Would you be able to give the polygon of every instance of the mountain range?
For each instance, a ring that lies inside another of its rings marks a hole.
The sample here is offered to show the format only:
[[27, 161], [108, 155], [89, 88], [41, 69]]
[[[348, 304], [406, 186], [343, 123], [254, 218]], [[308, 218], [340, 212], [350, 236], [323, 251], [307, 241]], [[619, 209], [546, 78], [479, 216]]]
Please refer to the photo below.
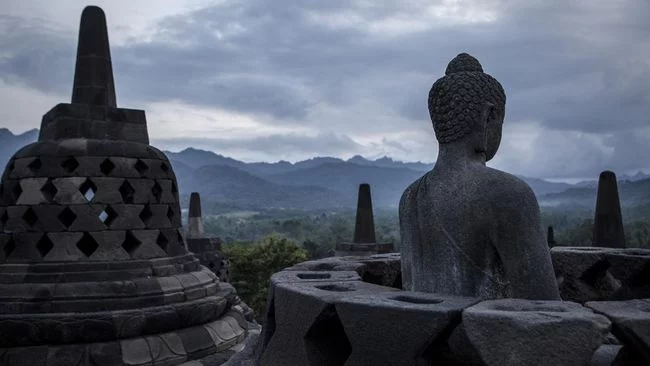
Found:
[[[257, 210], [266, 208], [285, 209], [347, 209], [355, 207], [358, 184], [370, 183], [375, 207], [396, 207], [403, 191], [411, 183], [432, 168], [432, 164], [417, 162], [400, 162], [387, 157], [371, 160], [358, 155], [346, 160], [332, 157], [318, 157], [294, 163], [283, 161], [273, 163], [263, 162], [248, 163], [207, 151], [191, 148], [178, 152], [165, 151], [173, 166], [178, 180], [182, 200], [185, 205], [190, 192], [196, 191], [201, 193], [205, 213], [238, 210]], [[574, 184], [551, 182], [543, 179], [520, 176], [534, 191], [541, 205], [553, 206], [566, 205], [591, 206], [595, 205], [596, 180]], [[650, 176], [640, 172], [632, 176], [619, 175], [622, 204], [629, 205], [640, 203], [650, 203]], [[5, 165], [13, 153], [21, 147], [37, 140], [39, 130], [31, 130], [17, 136], [3, 127], [0, 131], [0, 163]]]

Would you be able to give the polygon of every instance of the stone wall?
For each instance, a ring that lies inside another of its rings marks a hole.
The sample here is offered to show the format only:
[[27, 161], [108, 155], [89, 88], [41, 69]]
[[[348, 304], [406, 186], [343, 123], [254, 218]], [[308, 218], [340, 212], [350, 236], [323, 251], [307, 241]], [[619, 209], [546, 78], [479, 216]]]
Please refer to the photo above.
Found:
[[627, 365], [650, 364], [650, 299], [621, 301], [588, 301], [582, 304], [569, 301], [535, 301], [515, 299], [487, 300], [400, 291], [400, 256], [394, 253], [367, 257], [339, 257], [301, 263], [272, 276], [265, 325], [257, 347], [256, 357], [260, 365], [427, 365], [435, 364], [510, 365]]

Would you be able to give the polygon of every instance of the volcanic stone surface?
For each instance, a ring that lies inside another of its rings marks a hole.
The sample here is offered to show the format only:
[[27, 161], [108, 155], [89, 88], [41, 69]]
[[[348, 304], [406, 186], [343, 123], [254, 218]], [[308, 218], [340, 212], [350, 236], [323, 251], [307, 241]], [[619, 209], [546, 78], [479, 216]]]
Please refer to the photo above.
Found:
[[461, 296], [491, 298], [559, 299], [545, 233], [541, 221], [538, 203], [530, 187], [523, 181], [507, 173], [486, 167], [486, 163], [495, 155], [500, 144], [505, 113], [505, 94], [500, 82], [483, 72], [479, 61], [467, 54], [460, 54], [450, 62], [445, 76], [434, 83], [429, 94], [429, 111], [439, 145], [439, 154], [434, 168], [407, 188], [401, 198], [399, 212], [400, 221], [403, 287], [407, 290]]
[[105, 16], [101, 8], [90, 6], [82, 12], [72, 103], [58, 105], [44, 115], [39, 141], [19, 150], [10, 160], [3, 174], [0, 192], [0, 357], [1, 365], [121, 365], [173, 365], [229, 350], [242, 343], [255, 328], [251, 314], [230, 285], [221, 283], [215, 274], [199, 264], [199, 260], [187, 250], [182, 231], [177, 181], [170, 163], [163, 153], [149, 145], [144, 111], [117, 108]]

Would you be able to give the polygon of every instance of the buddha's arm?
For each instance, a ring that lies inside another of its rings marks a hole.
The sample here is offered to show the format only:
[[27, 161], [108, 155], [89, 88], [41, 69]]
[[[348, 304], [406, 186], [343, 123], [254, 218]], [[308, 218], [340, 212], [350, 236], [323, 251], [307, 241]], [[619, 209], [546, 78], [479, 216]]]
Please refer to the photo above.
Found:
[[415, 194], [414, 183], [405, 190], [400, 200], [399, 209], [399, 219], [401, 244], [400, 249], [401, 253], [402, 287], [405, 290], [410, 290], [412, 285], [411, 260], [414, 248], [416, 244], [417, 236], [417, 208], [413, 206], [414, 201], [413, 196]]
[[495, 244], [505, 268], [515, 298], [560, 300], [559, 292], [544, 231], [542, 227], [539, 207], [536, 199], [532, 191], [527, 185], [523, 184], [510, 191], [510, 196], [503, 197], [498, 205], [500, 210], [495, 213], [499, 216]]

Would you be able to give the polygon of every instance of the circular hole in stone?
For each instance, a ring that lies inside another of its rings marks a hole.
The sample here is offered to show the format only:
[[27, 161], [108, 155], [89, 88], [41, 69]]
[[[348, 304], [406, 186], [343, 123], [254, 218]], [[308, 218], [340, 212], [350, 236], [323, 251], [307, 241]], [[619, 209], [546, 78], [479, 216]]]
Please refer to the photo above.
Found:
[[353, 287], [348, 285], [334, 284], [329, 284], [331, 285], [326, 285], [316, 286], [316, 288], [327, 291], [338, 292], [345, 292], [356, 291]]
[[327, 279], [331, 278], [331, 274], [327, 273], [298, 273], [296, 276], [301, 279]]
[[421, 297], [410, 296], [406, 295], [401, 295], [397, 296], [392, 298], [392, 299], [397, 301], [410, 303], [417, 304], [438, 304], [443, 302], [443, 300], [437, 299], [429, 299]]

